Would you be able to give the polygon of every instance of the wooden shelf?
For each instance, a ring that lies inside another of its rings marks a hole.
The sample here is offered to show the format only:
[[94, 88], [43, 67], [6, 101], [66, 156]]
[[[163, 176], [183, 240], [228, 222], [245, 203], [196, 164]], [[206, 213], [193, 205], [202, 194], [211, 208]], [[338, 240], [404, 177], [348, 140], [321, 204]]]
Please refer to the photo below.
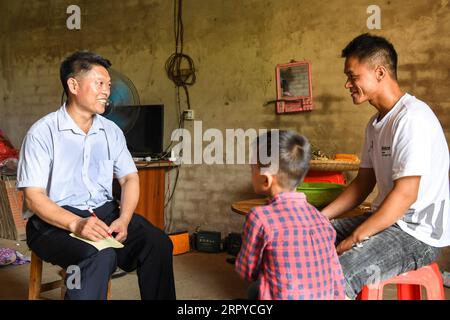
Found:
[[140, 183], [140, 198], [135, 212], [138, 213], [144, 217], [154, 225], [164, 231], [165, 179], [165, 172], [177, 166], [176, 164], [168, 161], [155, 161], [153, 162], [136, 162]]

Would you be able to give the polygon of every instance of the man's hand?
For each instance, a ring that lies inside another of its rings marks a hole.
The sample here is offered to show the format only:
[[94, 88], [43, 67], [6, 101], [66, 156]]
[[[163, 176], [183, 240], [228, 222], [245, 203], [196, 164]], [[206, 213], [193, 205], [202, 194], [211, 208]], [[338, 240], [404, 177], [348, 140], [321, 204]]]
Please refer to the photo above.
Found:
[[416, 200], [420, 182], [420, 176], [409, 176], [395, 180], [393, 188], [382, 203], [376, 212], [375, 212], [355, 229], [350, 236], [341, 242], [336, 248], [338, 255], [352, 248], [352, 246], [359, 243], [391, 226], [399, 220]]
[[88, 240], [95, 241], [99, 241], [110, 236], [111, 228], [107, 226], [104, 222], [96, 217], [91, 217], [85, 218], [77, 217], [69, 226], [70, 231], [79, 236]]
[[124, 219], [118, 218], [110, 225], [111, 233], [118, 233], [115, 237], [116, 240], [120, 242], [124, 242], [126, 240], [127, 236], [128, 226], [128, 222]]
[[340, 255], [345, 252], [349, 250], [353, 247], [355, 243], [352, 238], [352, 236], [350, 236], [340, 242], [336, 248], [337, 254]]
[[372, 191], [376, 183], [376, 179], [374, 171], [372, 168], [360, 168], [357, 176], [343, 192], [331, 203], [321, 210], [321, 213], [326, 216], [330, 220], [339, 216], [344, 213], [349, 211], [356, 207], [363, 202]]

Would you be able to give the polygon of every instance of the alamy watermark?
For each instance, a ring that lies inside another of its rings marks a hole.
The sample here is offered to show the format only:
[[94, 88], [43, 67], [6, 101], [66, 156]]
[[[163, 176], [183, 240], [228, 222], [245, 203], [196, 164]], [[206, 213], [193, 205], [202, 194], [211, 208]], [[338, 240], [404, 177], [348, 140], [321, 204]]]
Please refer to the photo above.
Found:
[[381, 270], [379, 266], [375, 265], [369, 265], [365, 270], [370, 276], [369, 275], [367, 282], [365, 282], [369, 285], [373, 285], [378, 284], [381, 280]]
[[77, 5], [69, 5], [66, 10], [66, 13], [71, 15], [67, 18], [66, 23], [66, 25], [69, 30], [80, 30], [81, 28], [81, 10], [79, 6]]
[[[180, 128], [173, 131], [171, 135], [171, 141], [178, 142], [172, 150], [177, 158], [180, 159], [182, 164], [205, 164], [209, 165], [216, 164], [254, 164], [258, 163], [269, 166], [263, 169], [268, 170], [274, 174], [278, 171], [279, 165], [279, 129], [273, 129], [269, 130], [261, 129], [225, 129], [225, 135], [219, 129], [209, 128], [203, 132], [202, 121], [194, 121], [194, 129], [193, 136], [189, 130]], [[267, 136], [270, 136], [270, 151], [267, 142]], [[205, 142], [209, 142], [206, 147], [202, 147]], [[247, 149], [249, 155], [247, 158]]]
[[77, 289], [81, 289], [81, 271], [79, 266], [77, 265], [69, 265], [66, 270], [66, 274], [68, 275], [65, 281], [66, 287], [68, 290]]
[[371, 30], [376, 29], [381, 29], [381, 10], [379, 6], [377, 5], [371, 5], [367, 7], [367, 11], [366, 12], [371, 15], [367, 18], [366, 24], [367, 28]]

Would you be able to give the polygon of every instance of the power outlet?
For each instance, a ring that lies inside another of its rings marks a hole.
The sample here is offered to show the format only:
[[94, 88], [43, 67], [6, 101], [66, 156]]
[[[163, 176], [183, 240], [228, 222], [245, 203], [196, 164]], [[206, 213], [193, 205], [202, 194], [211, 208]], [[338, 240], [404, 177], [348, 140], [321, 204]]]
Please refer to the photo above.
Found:
[[190, 109], [186, 109], [188, 110], [184, 110], [183, 113], [184, 120], [194, 120], [194, 110]]

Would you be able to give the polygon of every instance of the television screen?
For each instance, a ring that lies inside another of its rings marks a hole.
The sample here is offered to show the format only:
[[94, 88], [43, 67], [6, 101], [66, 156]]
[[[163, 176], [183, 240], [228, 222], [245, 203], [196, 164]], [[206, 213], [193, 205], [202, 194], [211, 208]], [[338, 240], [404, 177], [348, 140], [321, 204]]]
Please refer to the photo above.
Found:
[[123, 130], [126, 140], [128, 148], [133, 157], [145, 157], [149, 156], [153, 158], [161, 156], [163, 149], [164, 125], [164, 105], [131, 105], [129, 106], [115, 106], [105, 117], [113, 121]]

